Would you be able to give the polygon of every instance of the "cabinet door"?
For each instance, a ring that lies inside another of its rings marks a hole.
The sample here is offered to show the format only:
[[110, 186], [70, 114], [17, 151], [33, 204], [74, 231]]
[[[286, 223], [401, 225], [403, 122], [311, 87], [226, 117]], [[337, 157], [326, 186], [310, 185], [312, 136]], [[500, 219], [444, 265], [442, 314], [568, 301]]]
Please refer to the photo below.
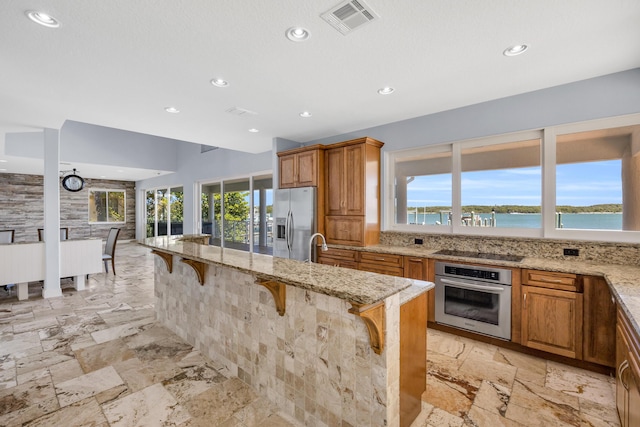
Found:
[[629, 385], [628, 396], [628, 410], [627, 414], [628, 418], [628, 422], [627, 426], [631, 427], [636, 426], [640, 426], [640, 375], [632, 370], [631, 371], [629, 376], [629, 380], [628, 387]]
[[579, 359], [582, 357], [582, 329], [583, 307], [583, 295], [579, 293], [527, 286], [522, 286], [523, 299], [522, 316], [522, 344], [526, 346], [568, 357]]
[[365, 175], [364, 169], [366, 165], [366, 148], [364, 144], [355, 145], [344, 147], [344, 172], [343, 179], [346, 185], [343, 205], [344, 209], [343, 211], [345, 215], [365, 215], [365, 191], [366, 191], [364, 179]]
[[616, 305], [605, 279], [601, 277], [588, 276], [583, 278], [584, 292], [584, 336], [583, 357], [584, 361], [592, 362], [612, 367], [616, 366], [616, 356], [615, 352], [616, 346], [615, 339], [616, 333], [615, 329], [616, 321]]
[[404, 259], [404, 277], [419, 280], [428, 280], [428, 259], [424, 258], [420, 258], [405, 256]]
[[325, 155], [326, 183], [327, 183], [325, 191], [326, 196], [325, 211], [326, 215], [344, 215], [344, 195], [343, 184], [345, 184], [344, 173], [343, 169], [344, 165], [343, 155], [344, 151], [343, 148], [327, 149]]
[[628, 357], [629, 351], [628, 344], [622, 331], [622, 327], [619, 323], [616, 328], [616, 405], [619, 417], [621, 421], [621, 427], [628, 427], [628, 390], [627, 392], [629, 374], [628, 365]]
[[296, 154], [292, 154], [288, 155], [279, 157], [279, 166], [280, 172], [279, 178], [280, 188], [292, 188], [296, 186]]
[[328, 243], [349, 245], [354, 246], [363, 246], [364, 236], [364, 217], [340, 216], [325, 216], [325, 227], [326, 239]]
[[297, 186], [301, 187], [310, 186], [317, 186], [318, 166], [318, 151], [310, 151], [306, 152], [297, 153], [298, 175]]

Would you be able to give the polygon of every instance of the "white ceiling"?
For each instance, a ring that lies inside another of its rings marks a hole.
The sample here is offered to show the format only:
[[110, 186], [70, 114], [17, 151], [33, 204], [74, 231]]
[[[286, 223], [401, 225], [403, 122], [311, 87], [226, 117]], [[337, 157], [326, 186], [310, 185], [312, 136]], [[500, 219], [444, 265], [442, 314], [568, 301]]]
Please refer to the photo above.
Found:
[[[636, 0], [413, 0], [365, 0], [381, 18], [344, 36], [321, 19], [320, 15], [339, 2], [334, 0], [178, 0], [170, 1], [134, 0], [84, 1], [66, 0], [3, 0], [0, 4], [0, 133], [61, 127], [66, 119], [248, 152], [269, 151], [273, 136], [302, 142], [629, 69], [640, 67], [640, 1]], [[28, 8], [45, 12], [60, 20], [61, 28], [53, 29], [34, 24], [24, 15]], [[299, 24], [312, 33], [310, 40], [298, 44], [285, 39], [286, 29]], [[526, 54], [511, 58], [501, 55], [506, 46], [523, 43], [531, 45]], [[234, 106], [254, 111], [257, 115], [234, 116], [225, 111]], [[208, 82], [218, 76], [231, 82], [228, 88], [216, 88]], [[397, 91], [387, 96], [377, 95], [377, 89], [392, 85]], [[176, 106], [182, 113], [169, 115], [163, 108]], [[314, 117], [301, 119], [299, 112], [309, 110]]]

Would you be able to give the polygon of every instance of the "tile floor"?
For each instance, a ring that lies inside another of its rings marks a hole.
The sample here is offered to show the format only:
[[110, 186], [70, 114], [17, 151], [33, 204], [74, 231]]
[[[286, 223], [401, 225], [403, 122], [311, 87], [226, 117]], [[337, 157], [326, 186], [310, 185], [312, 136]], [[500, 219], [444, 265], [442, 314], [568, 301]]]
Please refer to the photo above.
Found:
[[[63, 297], [43, 300], [38, 283], [30, 284], [30, 300], [22, 302], [0, 290], [0, 426], [175, 426], [276, 427], [297, 425], [250, 388], [215, 363], [206, 359], [172, 333], [155, 322], [153, 303], [153, 259], [148, 250], [133, 243], [118, 244], [116, 263], [118, 275], [92, 274], [86, 291], [76, 292], [69, 281], [63, 283]], [[614, 397], [614, 382], [611, 378], [429, 329], [428, 346], [428, 388], [423, 397], [423, 411], [412, 427], [469, 426], [618, 426]]]

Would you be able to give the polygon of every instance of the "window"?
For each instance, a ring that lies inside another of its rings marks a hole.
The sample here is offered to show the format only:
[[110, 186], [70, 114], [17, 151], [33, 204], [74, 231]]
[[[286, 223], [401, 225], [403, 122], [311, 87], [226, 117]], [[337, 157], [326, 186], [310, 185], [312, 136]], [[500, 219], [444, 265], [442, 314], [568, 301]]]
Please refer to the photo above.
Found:
[[146, 205], [146, 236], [150, 237], [170, 235], [183, 235], [183, 187], [174, 187], [145, 191]]
[[89, 190], [89, 223], [125, 223], [126, 202], [125, 190]]
[[272, 185], [272, 174], [201, 184], [200, 209], [201, 233], [212, 235], [208, 243], [211, 245], [266, 254], [272, 254], [273, 248], [272, 225], [273, 192]]
[[636, 242], [640, 236], [640, 114], [551, 127], [535, 131], [529, 131], [387, 153], [388, 178], [393, 180], [387, 194], [386, 229], [397, 230], [488, 235]]
[[640, 230], [640, 183], [638, 179], [640, 171], [640, 155], [637, 147], [632, 145], [633, 135], [640, 133], [640, 126], [622, 127], [557, 135], [556, 146], [556, 203], [557, 219], [555, 224], [558, 229]]
[[461, 222], [462, 226], [517, 228], [541, 228], [541, 160], [540, 139], [529, 140], [464, 148], [461, 151], [461, 204], [462, 211]]
[[452, 166], [450, 145], [426, 152], [424, 156], [398, 159], [395, 166], [396, 205], [396, 224], [445, 225], [450, 225], [452, 194]]

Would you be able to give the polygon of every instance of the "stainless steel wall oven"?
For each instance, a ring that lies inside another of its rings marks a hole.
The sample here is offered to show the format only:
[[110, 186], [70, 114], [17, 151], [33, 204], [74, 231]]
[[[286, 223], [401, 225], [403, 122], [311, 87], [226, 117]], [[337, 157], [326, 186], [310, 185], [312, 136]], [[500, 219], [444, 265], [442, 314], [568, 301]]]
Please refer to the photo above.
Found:
[[444, 262], [435, 262], [435, 322], [507, 340], [511, 340], [511, 270], [486, 267], [482, 267]]

